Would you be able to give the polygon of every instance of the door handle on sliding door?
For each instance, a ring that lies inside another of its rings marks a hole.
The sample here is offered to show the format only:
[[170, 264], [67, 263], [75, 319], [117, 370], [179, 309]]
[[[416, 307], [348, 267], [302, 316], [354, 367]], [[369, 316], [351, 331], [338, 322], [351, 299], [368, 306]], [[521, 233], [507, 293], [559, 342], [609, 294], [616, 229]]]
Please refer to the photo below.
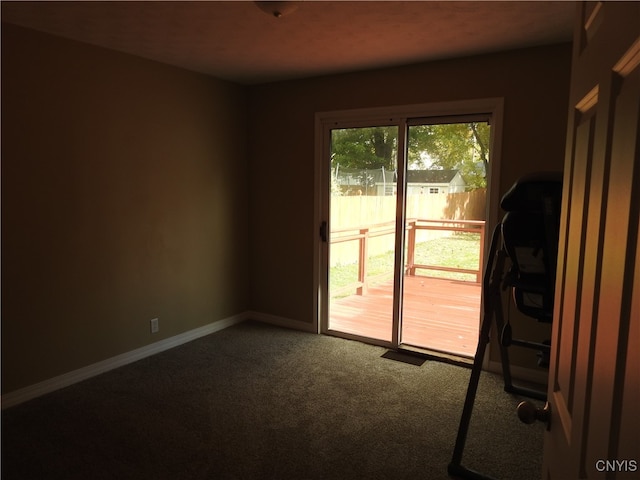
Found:
[[327, 241], [327, 222], [323, 220], [320, 226], [320, 231], [319, 231], [322, 241], [326, 243]]

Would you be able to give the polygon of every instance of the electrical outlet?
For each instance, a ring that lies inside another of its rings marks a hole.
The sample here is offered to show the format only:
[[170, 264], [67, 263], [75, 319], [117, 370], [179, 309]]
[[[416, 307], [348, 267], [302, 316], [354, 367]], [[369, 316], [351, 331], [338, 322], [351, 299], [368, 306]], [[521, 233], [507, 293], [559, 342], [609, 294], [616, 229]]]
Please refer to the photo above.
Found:
[[158, 333], [159, 329], [159, 319], [157, 318], [155, 318], [150, 320], [151, 333]]

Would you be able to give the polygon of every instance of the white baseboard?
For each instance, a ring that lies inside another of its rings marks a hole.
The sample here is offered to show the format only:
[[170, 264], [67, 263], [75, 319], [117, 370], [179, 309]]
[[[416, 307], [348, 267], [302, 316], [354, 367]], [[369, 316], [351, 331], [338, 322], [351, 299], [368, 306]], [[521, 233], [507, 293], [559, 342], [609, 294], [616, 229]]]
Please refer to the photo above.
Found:
[[246, 319], [250, 319], [282, 327], [313, 333], [318, 333], [312, 323], [303, 322], [269, 314], [253, 311], [249, 311], [245, 313]]
[[2, 395], [1, 399], [2, 409], [8, 408], [57, 390], [74, 384], [114, 369], [134, 362], [224, 329], [250, 318], [245, 312], [237, 315], [216, 321], [209, 324], [125, 353], [64, 374], [12, 392]]
[[[134, 350], [93, 364], [9, 393], [2, 395], [1, 400], [2, 409], [8, 408], [109, 371], [189, 342], [224, 329], [249, 319], [287, 328], [313, 333], [317, 333], [313, 324], [255, 311], [248, 311], [243, 313], [213, 322], [209, 324]], [[514, 379], [543, 384], [547, 383], [548, 374], [547, 370], [534, 370], [511, 365], [511, 372]], [[484, 362], [486, 370], [500, 374], [502, 373], [502, 367], [500, 362], [492, 361]]]

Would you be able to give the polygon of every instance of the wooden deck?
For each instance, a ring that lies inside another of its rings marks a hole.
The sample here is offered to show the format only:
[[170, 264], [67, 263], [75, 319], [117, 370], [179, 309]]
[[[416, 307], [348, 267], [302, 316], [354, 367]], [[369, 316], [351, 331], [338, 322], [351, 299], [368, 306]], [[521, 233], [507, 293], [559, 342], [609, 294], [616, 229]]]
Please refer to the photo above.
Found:
[[[467, 357], [473, 357], [477, 346], [480, 318], [481, 285], [477, 283], [465, 282], [419, 276], [405, 276], [401, 343], [407, 345], [450, 353]], [[366, 295], [357, 295], [331, 300], [329, 329], [391, 342], [392, 322], [392, 281], [370, 287]]]

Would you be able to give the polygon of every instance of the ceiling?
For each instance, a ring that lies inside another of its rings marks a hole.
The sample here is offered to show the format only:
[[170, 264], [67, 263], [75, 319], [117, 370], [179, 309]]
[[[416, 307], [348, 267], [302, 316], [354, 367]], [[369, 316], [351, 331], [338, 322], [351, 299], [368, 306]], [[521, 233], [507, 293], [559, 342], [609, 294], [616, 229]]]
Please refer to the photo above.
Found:
[[[256, 2], [239, 0], [235, 1], [174, 2], [134, 1], [116, 2], [2, 2], [2, 21], [7, 22], [185, 68], [242, 84], [253, 84], [400, 65], [571, 41], [575, 7], [573, 2], [509, 1], [498, 2], [432, 1], [294, 1], [295, 11], [277, 17], [262, 10]], [[281, 8], [282, 2], [274, 2], [267, 7]]]

